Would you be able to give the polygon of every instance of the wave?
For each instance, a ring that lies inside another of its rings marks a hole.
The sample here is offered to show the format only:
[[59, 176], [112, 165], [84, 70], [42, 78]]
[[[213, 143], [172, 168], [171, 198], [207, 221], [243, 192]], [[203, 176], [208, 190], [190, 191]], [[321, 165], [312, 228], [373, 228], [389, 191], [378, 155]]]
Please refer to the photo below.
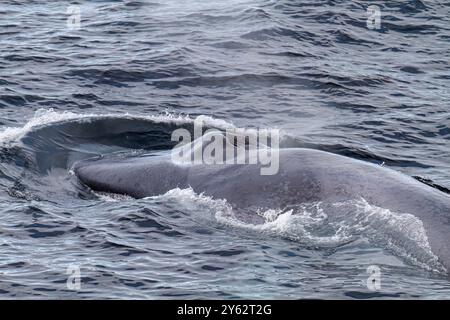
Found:
[[35, 116], [21, 127], [7, 127], [0, 131], [0, 183], [11, 197], [30, 200], [48, 199], [50, 193], [52, 198], [72, 196], [85, 199], [91, 199], [96, 197], [91, 191], [81, 186], [77, 179], [68, 174], [74, 163], [84, 159], [124, 153], [128, 155], [137, 155], [141, 153], [159, 152], [173, 148], [177, 142], [171, 141], [171, 134], [175, 129], [182, 128], [192, 131], [195, 119], [202, 120], [205, 128], [213, 128], [224, 129], [234, 126], [230, 123], [207, 116], [200, 116], [194, 119], [187, 115], [176, 115], [168, 113], [153, 115], [109, 114], [81, 114], [70, 112], [59, 112], [49, 109], [36, 112]]
[[325, 248], [337, 248], [362, 238], [381, 248], [385, 248], [390, 252], [412, 264], [433, 272], [446, 273], [445, 269], [434, 254], [431, 249], [422, 221], [413, 215], [395, 212], [369, 204], [366, 200], [362, 199], [331, 203], [317, 202], [300, 204], [286, 208], [270, 209], [255, 208], [250, 212], [242, 212], [231, 206], [225, 199], [216, 199], [200, 194], [195, 193], [191, 188], [185, 189], [175, 188], [160, 196], [146, 198], [147, 201], [160, 201], [176, 203], [177, 208], [203, 219], [209, 218], [220, 224], [260, 235], [281, 237], [296, 242], [305, 247], [318, 249]]
[[[128, 113], [122, 114], [117, 113], [101, 114], [90, 113], [82, 114], [67, 111], [61, 112], [55, 111], [51, 109], [41, 109], [35, 112], [35, 115], [23, 127], [8, 127], [0, 131], [0, 145], [4, 146], [13, 143], [17, 143], [28, 134], [44, 128], [58, 124], [71, 123], [86, 124], [93, 123], [100, 120], [128, 120], [145, 121], [149, 123], [163, 123], [177, 125], [190, 124], [194, 123], [194, 119], [188, 115], [178, 115], [167, 113], [160, 115], [150, 115], [146, 116], [138, 115], [133, 115]], [[209, 116], [201, 115], [195, 119], [200, 119], [208, 126], [223, 129], [233, 127], [233, 124], [219, 119], [215, 119]], [[116, 130], [114, 127], [110, 130]]]

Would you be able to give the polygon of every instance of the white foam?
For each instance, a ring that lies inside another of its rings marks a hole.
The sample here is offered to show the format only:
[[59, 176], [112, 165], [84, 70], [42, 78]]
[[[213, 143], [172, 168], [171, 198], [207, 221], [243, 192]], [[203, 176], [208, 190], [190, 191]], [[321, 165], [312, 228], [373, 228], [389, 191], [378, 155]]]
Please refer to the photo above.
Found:
[[92, 192], [101, 200], [107, 202], [117, 202], [128, 201], [132, 201], [135, 199], [131, 197], [126, 195], [120, 194], [110, 193], [104, 192], [100, 192], [96, 191], [98, 192]]
[[446, 272], [445, 268], [439, 261], [437, 256], [433, 253], [422, 221], [413, 214], [392, 212], [392, 211], [372, 205], [363, 199], [356, 201], [349, 201], [337, 205], [346, 205], [351, 204], [354, 208], [348, 218], [355, 222], [351, 226], [355, 232], [361, 232], [374, 242], [383, 247], [384, 247], [414, 264], [431, 271]]
[[[306, 207], [298, 209], [280, 210], [281, 209], [257, 209], [253, 212], [247, 212], [243, 214], [235, 211], [227, 201], [223, 199], [214, 199], [203, 194], [196, 194], [191, 188], [183, 189], [176, 188], [169, 191], [163, 195], [158, 196], [158, 200], [171, 201], [176, 201], [181, 209], [186, 209], [192, 212], [209, 212], [216, 221], [222, 224], [254, 232], [281, 236], [308, 245], [324, 247], [335, 246], [348, 242], [351, 239], [339, 230], [335, 233], [325, 234], [327, 235], [314, 234], [315, 226], [322, 225], [328, 216], [320, 209], [316, 211], [310, 210]], [[257, 224], [245, 222], [241, 217], [254, 213], [262, 222]]]
[[[431, 271], [446, 272], [445, 268], [440, 264], [437, 257], [432, 252], [422, 221], [413, 215], [405, 213], [398, 213], [372, 205], [363, 199], [327, 204], [319, 202], [306, 204], [300, 204], [287, 210], [275, 209], [266, 210], [262, 209], [256, 209], [252, 212], [240, 213], [233, 209], [227, 201], [222, 199], [214, 199], [203, 194], [196, 194], [191, 188], [185, 189], [176, 188], [163, 195], [155, 197], [159, 200], [175, 202], [178, 208], [196, 214], [201, 213], [206, 214], [220, 224], [259, 233], [286, 238], [307, 246], [322, 248], [339, 246], [361, 237], [368, 239], [375, 246], [386, 249], [411, 263]], [[261, 223], [249, 223], [243, 216], [253, 214], [260, 218]]]
[[[105, 114], [94, 114], [96, 113], [80, 114], [66, 111], [62, 112], [56, 111], [50, 108], [51, 109], [39, 109], [31, 119], [21, 127], [8, 127], [0, 131], [0, 144], [5, 145], [17, 142], [28, 133], [40, 127], [68, 121], [89, 121], [93, 119], [103, 118], [116, 118], [135, 119], [148, 120], [157, 123], [171, 123], [178, 124], [193, 123], [196, 118], [192, 118], [188, 115], [178, 115], [167, 112], [159, 115], [150, 115], [146, 116], [140, 115], [133, 115], [128, 113], [122, 114], [109, 113]], [[222, 120], [213, 118], [209, 116], [203, 115], [196, 117], [201, 119], [206, 125], [220, 129], [224, 129], [233, 127], [233, 124]]]

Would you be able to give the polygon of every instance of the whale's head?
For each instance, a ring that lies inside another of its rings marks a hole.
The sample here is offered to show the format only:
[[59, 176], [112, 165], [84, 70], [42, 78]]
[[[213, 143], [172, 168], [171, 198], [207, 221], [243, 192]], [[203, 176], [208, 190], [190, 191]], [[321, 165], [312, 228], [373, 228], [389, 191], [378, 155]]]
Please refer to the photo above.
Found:
[[176, 187], [186, 187], [187, 172], [184, 168], [173, 164], [165, 158], [153, 156], [148, 156], [144, 157], [136, 157], [105, 159], [100, 158], [80, 161], [71, 168], [82, 184], [95, 191], [114, 193], [127, 195], [132, 197], [139, 198], [162, 194]]

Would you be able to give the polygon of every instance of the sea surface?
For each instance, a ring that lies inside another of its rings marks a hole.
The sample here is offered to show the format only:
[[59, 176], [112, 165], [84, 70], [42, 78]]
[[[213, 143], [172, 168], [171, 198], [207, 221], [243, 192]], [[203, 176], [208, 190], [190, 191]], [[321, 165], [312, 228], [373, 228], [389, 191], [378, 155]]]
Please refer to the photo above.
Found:
[[[123, 196], [95, 193], [81, 185], [70, 169], [80, 159], [115, 153], [139, 154], [171, 149], [170, 132], [179, 127], [192, 127], [193, 120], [200, 116], [210, 127], [277, 128], [282, 132], [281, 147], [305, 147], [323, 150], [379, 164], [413, 176], [444, 190], [450, 188], [450, 2], [410, 0], [375, 1], [233, 0], [65, 1], [33, 0], [25, 1], [1, 0], [0, 5], [0, 298], [180, 299], [264, 299], [333, 298], [344, 299], [427, 299], [450, 298], [450, 280], [422, 258], [429, 253], [421, 222], [408, 215], [399, 215], [362, 201], [348, 206], [348, 218], [331, 223], [322, 203], [299, 204], [295, 211], [278, 210], [257, 212], [266, 222], [257, 225], [239, 220], [225, 200], [208, 198], [189, 189], [175, 189], [161, 195], [138, 200]], [[373, 4], [380, 10], [380, 25], [373, 25], [368, 9]], [[378, 287], [370, 287], [370, 271], [378, 270]]]

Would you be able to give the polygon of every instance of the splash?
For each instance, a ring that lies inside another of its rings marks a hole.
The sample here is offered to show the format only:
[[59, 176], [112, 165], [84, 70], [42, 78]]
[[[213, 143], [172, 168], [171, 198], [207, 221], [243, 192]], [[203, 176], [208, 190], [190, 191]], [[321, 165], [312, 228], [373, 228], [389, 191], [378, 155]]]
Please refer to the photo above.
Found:
[[58, 123], [74, 121], [82, 123], [83, 122], [89, 122], [96, 119], [103, 118], [135, 119], [140, 120], [145, 120], [157, 123], [187, 124], [192, 123], [197, 119], [201, 119], [206, 125], [220, 129], [226, 129], [234, 126], [231, 123], [205, 115], [201, 115], [196, 118], [193, 118], [188, 115], [174, 114], [167, 112], [157, 115], [133, 115], [128, 113], [122, 114], [109, 113], [107, 114], [96, 114], [92, 113], [86, 114], [80, 114], [67, 111], [60, 112], [51, 109], [41, 109], [37, 110], [31, 119], [21, 127], [8, 127], [0, 131], [0, 145], [7, 145], [16, 143], [28, 133], [42, 127], [53, 125]]
[[[162, 200], [168, 202], [175, 202], [179, 209], [194, 214], [201, 214], [203, 218], [210, 218], [223, 225], [269, 236], [276, 236], [295, 241], [304, 246], [316, 248], [335, 248], [346, 244], [360, 238], [364, 238], [377, 247], [383, 248], [412, 264], [433, 272], [446, 272], [445, 268], [439, 263], [438, 259], [432, 252], [422, 221], [413, 215], [405, 213], [398, 213], [369, 204], [366, 200], [362, 199], [331, 203], [318, 202], [300, 204], [283, 209], [270, 209], [256, 208], [250, 212], [241, 212], [233, 208], [225, 199], [214, 199], [203, 194], [197, 194], [191, 188], [183, 189], [176, 188], [160, 196], [148, 198]], [[248, 215], [254, 215], [258, 219], [249, 219]]]
[[111, 193], [95, 191], [96, 192], [92, 192], [98, 197], [99, 200], [107, 202], [115, 202], [132, 201], [135, 199], [131, 197], [126, 195], [120, 194]]

